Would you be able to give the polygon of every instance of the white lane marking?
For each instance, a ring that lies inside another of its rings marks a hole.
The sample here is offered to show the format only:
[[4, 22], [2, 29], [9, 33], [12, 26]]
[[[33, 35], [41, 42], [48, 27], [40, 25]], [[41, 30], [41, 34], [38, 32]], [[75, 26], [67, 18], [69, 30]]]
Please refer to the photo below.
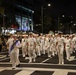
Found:
[[43, 63], [49, 60], [51, 58], [48, 58], [43, 61], [40, 63]]
[[[10, 59], [10, 57], [6, 57], [6, 58], [0, 60], [1, 61], [8, 59]], [[18, 55], [21, 56], [23, 54]]]
[[7, 53], [9, 52], [1, 52], [0, 54]]
[[[28, 67], [22, 68], [24, 67], [20, 67], [15, 69], [16, 70], [33, 70], [31, 71], [35, 70], [46, 71], [59, 71], [57, 70], [62, 71], [67, 71], [72, 72], [76, 72], [76, 70], [72, 70], [64, 69], [59, 69], [47, 68], [34, 68]], [[0, 69], [4, 69], [11, 70], [11, 67], [0, 67]]]
[[[33, 65], [45, 65], [49, 66], [54, 65], [55, 66], [56, 65], [65, 66], [69, 67], [67, 66], [76, 66], [76, 65], [72, 64], [62, 64], [64, 65], [60, 64], [54, 64], [42, 63], [19, 63], [21, 64], [30, 65], [28, 64]], [[12, 64], [9, 62], [0, 62], [0, 64]]]
[[10, 58], [8, 57], [0, 60], [1, 61], [8, 59]]
[[7, 56], [5, 55], [0, 55], [0, 59], [5, 58]]

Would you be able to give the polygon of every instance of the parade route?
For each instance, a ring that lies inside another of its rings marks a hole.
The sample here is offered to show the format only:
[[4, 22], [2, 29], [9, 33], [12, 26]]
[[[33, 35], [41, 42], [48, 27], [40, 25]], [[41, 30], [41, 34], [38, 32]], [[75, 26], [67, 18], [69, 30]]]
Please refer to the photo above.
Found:
[[36, 61], [31, 63], [28, 63], [29, 59], [28, 61], [28, 56], [26, 59], [22, 57], [21, 51], [20, 54], [20, 60], [21, 64], [20, 62], [20, 67], [18, 67], [14, 70], [12, 70], [11, 65], [11, 63], [9, 59], [9, 55], [8, 57], [6, 57], [7, 51], [3, 52], [3, 50], [0, 54], [0, 75], [22, 75], [20, 74], [25, 75], [76, 75], [76, 64], [75, 66], [76, 60], [75, 61], [74, 57], [73, 55], [69, 61], [68, 62], [65, 58], [65, 64], [62, 65], [58, 64], [58, 57], [56, 56], [51, 57], [53, 58], [49, 58], [48, 59], [47, 54], [39, 56], [41, 57], [36, 57]]

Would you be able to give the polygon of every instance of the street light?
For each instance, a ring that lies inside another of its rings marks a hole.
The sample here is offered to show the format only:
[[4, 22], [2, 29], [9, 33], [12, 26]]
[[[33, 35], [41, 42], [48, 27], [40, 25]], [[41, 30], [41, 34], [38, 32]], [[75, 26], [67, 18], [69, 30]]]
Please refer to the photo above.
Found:
[[48, 6], [51, 6], [51, 4], [48, 4]]
[[65, 15], [62, 15], [62, 17], [65, 17]]
[[[42, 30], [42, 34], [43, 32], [43, 26], [44, 22], [43, 24], [44, 14], [44, 8], [45, 7], [41, 6], [41, 18]], [[50, 4], [46, 5], [49, 7], [52, 5]]]

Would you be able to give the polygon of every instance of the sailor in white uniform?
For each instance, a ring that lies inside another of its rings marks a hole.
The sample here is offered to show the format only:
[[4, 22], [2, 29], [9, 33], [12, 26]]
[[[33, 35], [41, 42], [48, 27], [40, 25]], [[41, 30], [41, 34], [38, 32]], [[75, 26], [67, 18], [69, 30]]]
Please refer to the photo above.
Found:
[[38, 34], [36, 37], [36, 50], [37, 56], [41, 56], [40, 45], [40, 38]]
[[29, 62], [30, 64], [33, 60], [35, 63], [35, 55], [36, 57], [35, 53], [36, 41], [33, 36], [33, 34], [30, 34], [28, 38], [28, 42], [27, 40], [28, 46], [28, 52], [29, 58]]
[[21, 40], [22, 51], [22, 55], [24, 58], [27, 54], [27, 37], [26, 39], [27, 35], [23, 35], [22, 42]]
[[62, 37], [62, 33], [59, 33], [59, 34], [57, 38], [57, 52], [58, 52], [59, 64], [64, 64], [64, 53], [63, 55], [64, 49], [64, 38]]
[[10, 55], [10, 48], [13, 43], [14, 37], [13, 39], [13, 35], [10, 35], [10, 39], [9, 37], [6, 43], [7, 47], [9, 51], [8, 51]]
[[21, 46], [20, 41], [19, 41], [17, 36], [14, 36], [14, 40], [10, 50], [11, 50], [10, 55], [12, 65], [12, 69], [15, 69], [17, 65], [18, 67], [20, 63], [19, 58], [19, 49]]
[[70, 52], [71, 44], [71, 38], [70, 40], [69, 36], [68, 34], [65, 40], [65, 45], [66, 55], [66, 59], [69, 60], [70, 58], [71, 50]]

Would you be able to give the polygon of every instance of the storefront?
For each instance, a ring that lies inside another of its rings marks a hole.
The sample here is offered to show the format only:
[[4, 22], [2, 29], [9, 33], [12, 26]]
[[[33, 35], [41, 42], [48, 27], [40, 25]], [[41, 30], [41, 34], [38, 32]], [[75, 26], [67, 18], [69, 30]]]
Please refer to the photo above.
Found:
[[25, 31], [33, 31], [33, 16], [34, 12], [32, 8], [31, 7], [33, 6], [29, 6], [29, 2], [27, 6], [26, 0], [25, 3], [21, 1], [22, 2], [16, 1], [18, 2], [14, 2], [13, 0], [12, 1], [8, 0], [9, 1], [5, 0], [7, 1], [2, 0], [4, 1], [3, 4], [5, 6], [1, 7], [3, 10], [4, 11], [0, 13], [0, 20], [3, 20], [0, 22], [0, 26], [5, 28], [7, 32], [8, 27], [9, 28], [14, 28], [14, 26], [16, 30]]

